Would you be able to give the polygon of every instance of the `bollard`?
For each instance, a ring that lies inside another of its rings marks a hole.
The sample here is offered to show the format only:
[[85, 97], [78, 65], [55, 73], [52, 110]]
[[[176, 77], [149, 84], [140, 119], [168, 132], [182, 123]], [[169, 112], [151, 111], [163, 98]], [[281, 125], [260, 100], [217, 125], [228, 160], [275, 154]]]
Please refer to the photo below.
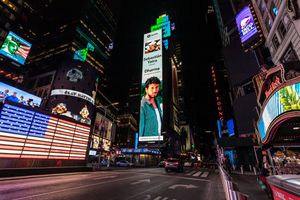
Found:
[[249, 167], [250, 173], [252, 171], [252, 167], [249, 163]]
[[256, 171], [256, 167], [253, 167], [254, 174], [257, 175]]
[[241, 170], [241, 174], [243, 174], [243, 165], [241, 165], [240, 170]]

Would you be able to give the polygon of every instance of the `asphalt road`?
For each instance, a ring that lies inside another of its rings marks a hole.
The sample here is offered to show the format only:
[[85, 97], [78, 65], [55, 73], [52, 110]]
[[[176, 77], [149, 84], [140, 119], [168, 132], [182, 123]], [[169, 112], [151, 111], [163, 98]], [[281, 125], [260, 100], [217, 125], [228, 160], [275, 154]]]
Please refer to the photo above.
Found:
[[87, 172], [58, 174], [31, 176], [8, 178], [4, 178], [0, 179], [0, 200], [27, 200], [31, 199], [48, 200], [195, 200], [199, 199], [210, 200], [220, 200], [225, 199], [224, 194], [218, 173], [209, 170], [188, 168], [181, 173], [173, 172], [166, 173], [163, 168], [158, 168], [134, 169], [124, 169], [108, 171]]

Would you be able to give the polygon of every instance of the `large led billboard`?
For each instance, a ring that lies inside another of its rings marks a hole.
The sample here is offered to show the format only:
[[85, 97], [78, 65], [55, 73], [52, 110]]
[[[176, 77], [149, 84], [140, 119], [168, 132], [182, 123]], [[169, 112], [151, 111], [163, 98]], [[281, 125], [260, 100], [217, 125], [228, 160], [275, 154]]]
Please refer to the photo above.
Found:
[[31, 48], [31, 44], [20, 37], [14, 33], [10, 31], [7, 36], [2, 45], [0, 50], [0, 54], [1, 54], [21, 64], [24, 64]]
[[4, 103], [6, 101], [10, 101], [21, 104], [34, 107], [36, 106], [40, 106], [41, 102], [41, 98], [37, 96], [31, 94], [24, 91], [11, 86], [6, 84], [2, 82], [0, 82], [0, 103]]
[[90, 127], [61, 119], [28, 109], [13, 105], [8, 104], [4, 104], [0, 114], [0, 157], [13, 158], [28, 158], [51, 159], [83, 160], [85, 159], [89, 136]]
[[249, 39], [257, 33], [257, 28], [254, 21], [253, 16], [251, 13], [250, 7], [248, 6], [247, 6], [237, 14], [236, 18], [236, 22], [241, 40], [242, 43]]
[[163, 140], [163, 136], [161, 134], [162, 130], [163, 116], [163, 101], [162, 84], [163, 86], [162, 73], [162, 29], [156, 31], [145, 34], [144, 37], [143, 61], [141, 91], [140, 119], [139, 126], [139, 141], [158, 141]]
[[67, 117], [71, 118], [82, 123], [91, 124], [91, 119], [93, 115], [95, 100], [96, 90], [98, 82], [97, 81], [97, 73], [95, 73], [95, 69], [91, 67], [88, 63], [76, 60], [64, 60], [61, 64], [56, 74], [50, 96], [46, 106], [49, 109], [51, 109], [53, 114], [63, 115]]
[[285, 87], [281, 89], [274, 93], [274, 94], [268, 101], [265, 106], [258, 122], [258, 129], [261, 136], [262, 141], [263, 141], [267, 138], [266, 135], [269, 127], [271, 123], [276, 117], [285, 112], [293, 110], [300, 110], [300, 83], [296, 83]]

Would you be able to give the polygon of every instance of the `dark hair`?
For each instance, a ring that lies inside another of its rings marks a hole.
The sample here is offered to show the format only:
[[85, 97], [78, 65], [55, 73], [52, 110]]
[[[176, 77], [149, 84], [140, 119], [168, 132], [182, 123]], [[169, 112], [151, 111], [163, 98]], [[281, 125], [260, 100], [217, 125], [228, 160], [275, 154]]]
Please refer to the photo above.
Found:
[[145, 88], [149, 88], [147, 87], [151, 84], [160, 84], [161, 83], [159, 79], [156, 77], [151, 77], [147, 79], [145, 83]]

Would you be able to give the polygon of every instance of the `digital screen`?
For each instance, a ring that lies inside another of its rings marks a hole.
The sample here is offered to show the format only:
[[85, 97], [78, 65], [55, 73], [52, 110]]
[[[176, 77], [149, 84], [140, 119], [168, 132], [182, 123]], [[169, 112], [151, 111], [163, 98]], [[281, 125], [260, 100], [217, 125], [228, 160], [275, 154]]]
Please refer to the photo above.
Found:
[[229, 137], [233, 136], [234, 134], [235, 136], [235, 132], [234, 123], [233, 119], [229, 119], [227, 122], [227, 128]]
[[300, 83], [296, 83], [285, 87], [275, 92], [270, 98], [266, 104], [260, 117], [258, 124], [258, 129], [261, 136], [262, 141], [263, 141], [267, 138], [266, 136], [269, 126], [274, 119], [281, 114], [288, 111], [293, 110], [300, 110]]
[[139, 141], [159, 141], [163, 140], [162, 132], [163, 114], [163, 93], [162, 88], [163, 82], [162, 77], [162, 47], [161, 49], [162, 31], [158, 29], [157, 31], [151, 32], [144, 35], [144, 44], [143, 61], [142, 78], [141, 89], [142, 87], [141, 96], [140, 112], [139, 131]]
[[99, 113], [96, 114], [94, 129], [93, 133], [100, 136], [100, 137], [105, 139], [110, 140], [112, 139], [112, 125], [113, 125], [111, 121]]
[[0, 82], [0, 103], [4, 103], [6, 101], [11, 101], [16, 103], [20, 103], [24, 105], [35, 107], [35, 106], [39, 107], [41, 103], [41, 98], [37, 96], [31, 94], [24, 91], [11, 86], [4, 83]]
[[96, 83], [97, 74], [94, 69], [88, 63], [76, 60], [70, 59], [65, 59], [61, 64], [57, 71], [50, 95], [49, 100], [45, 102], [45, 108], [51, 110], [53, 114], [62, 115], [73, 119], [81, 123], [91, 125], [92, 120], [92, 116], [94, 116], [94, 106], [96, 94], [96, 88], [98, 84]]
[[151, 30], [152, 32], [157, 30], [162, 29], [162, 38], [170, 37], [171, 35], [171, 26], [170, 21], [166, 21], [168, 22], [163, 22], [163, 23], [151, 26]]
[[242, 44], [243, 43], [257, 33], [257, 28], [256, 26], [249, 6], [246, 6], [243, 10], [238, 13], [236, 17], [236, 22], [241, 40]]
[[10, 31], [7, 36], [2, 45], [0, 50], [0, 54], [1, 54], [21, 64], [24, 64], [28, 55], [32, 45], [14, 33]]
[[52, 159], [84, 160], [85, 158], [89, 137], [90, 127], [76, 123], [60, 119], [55, 117], [8, 104], [4, 104], [0, 114], [0, 157], [13, 158], [29, 158]]

